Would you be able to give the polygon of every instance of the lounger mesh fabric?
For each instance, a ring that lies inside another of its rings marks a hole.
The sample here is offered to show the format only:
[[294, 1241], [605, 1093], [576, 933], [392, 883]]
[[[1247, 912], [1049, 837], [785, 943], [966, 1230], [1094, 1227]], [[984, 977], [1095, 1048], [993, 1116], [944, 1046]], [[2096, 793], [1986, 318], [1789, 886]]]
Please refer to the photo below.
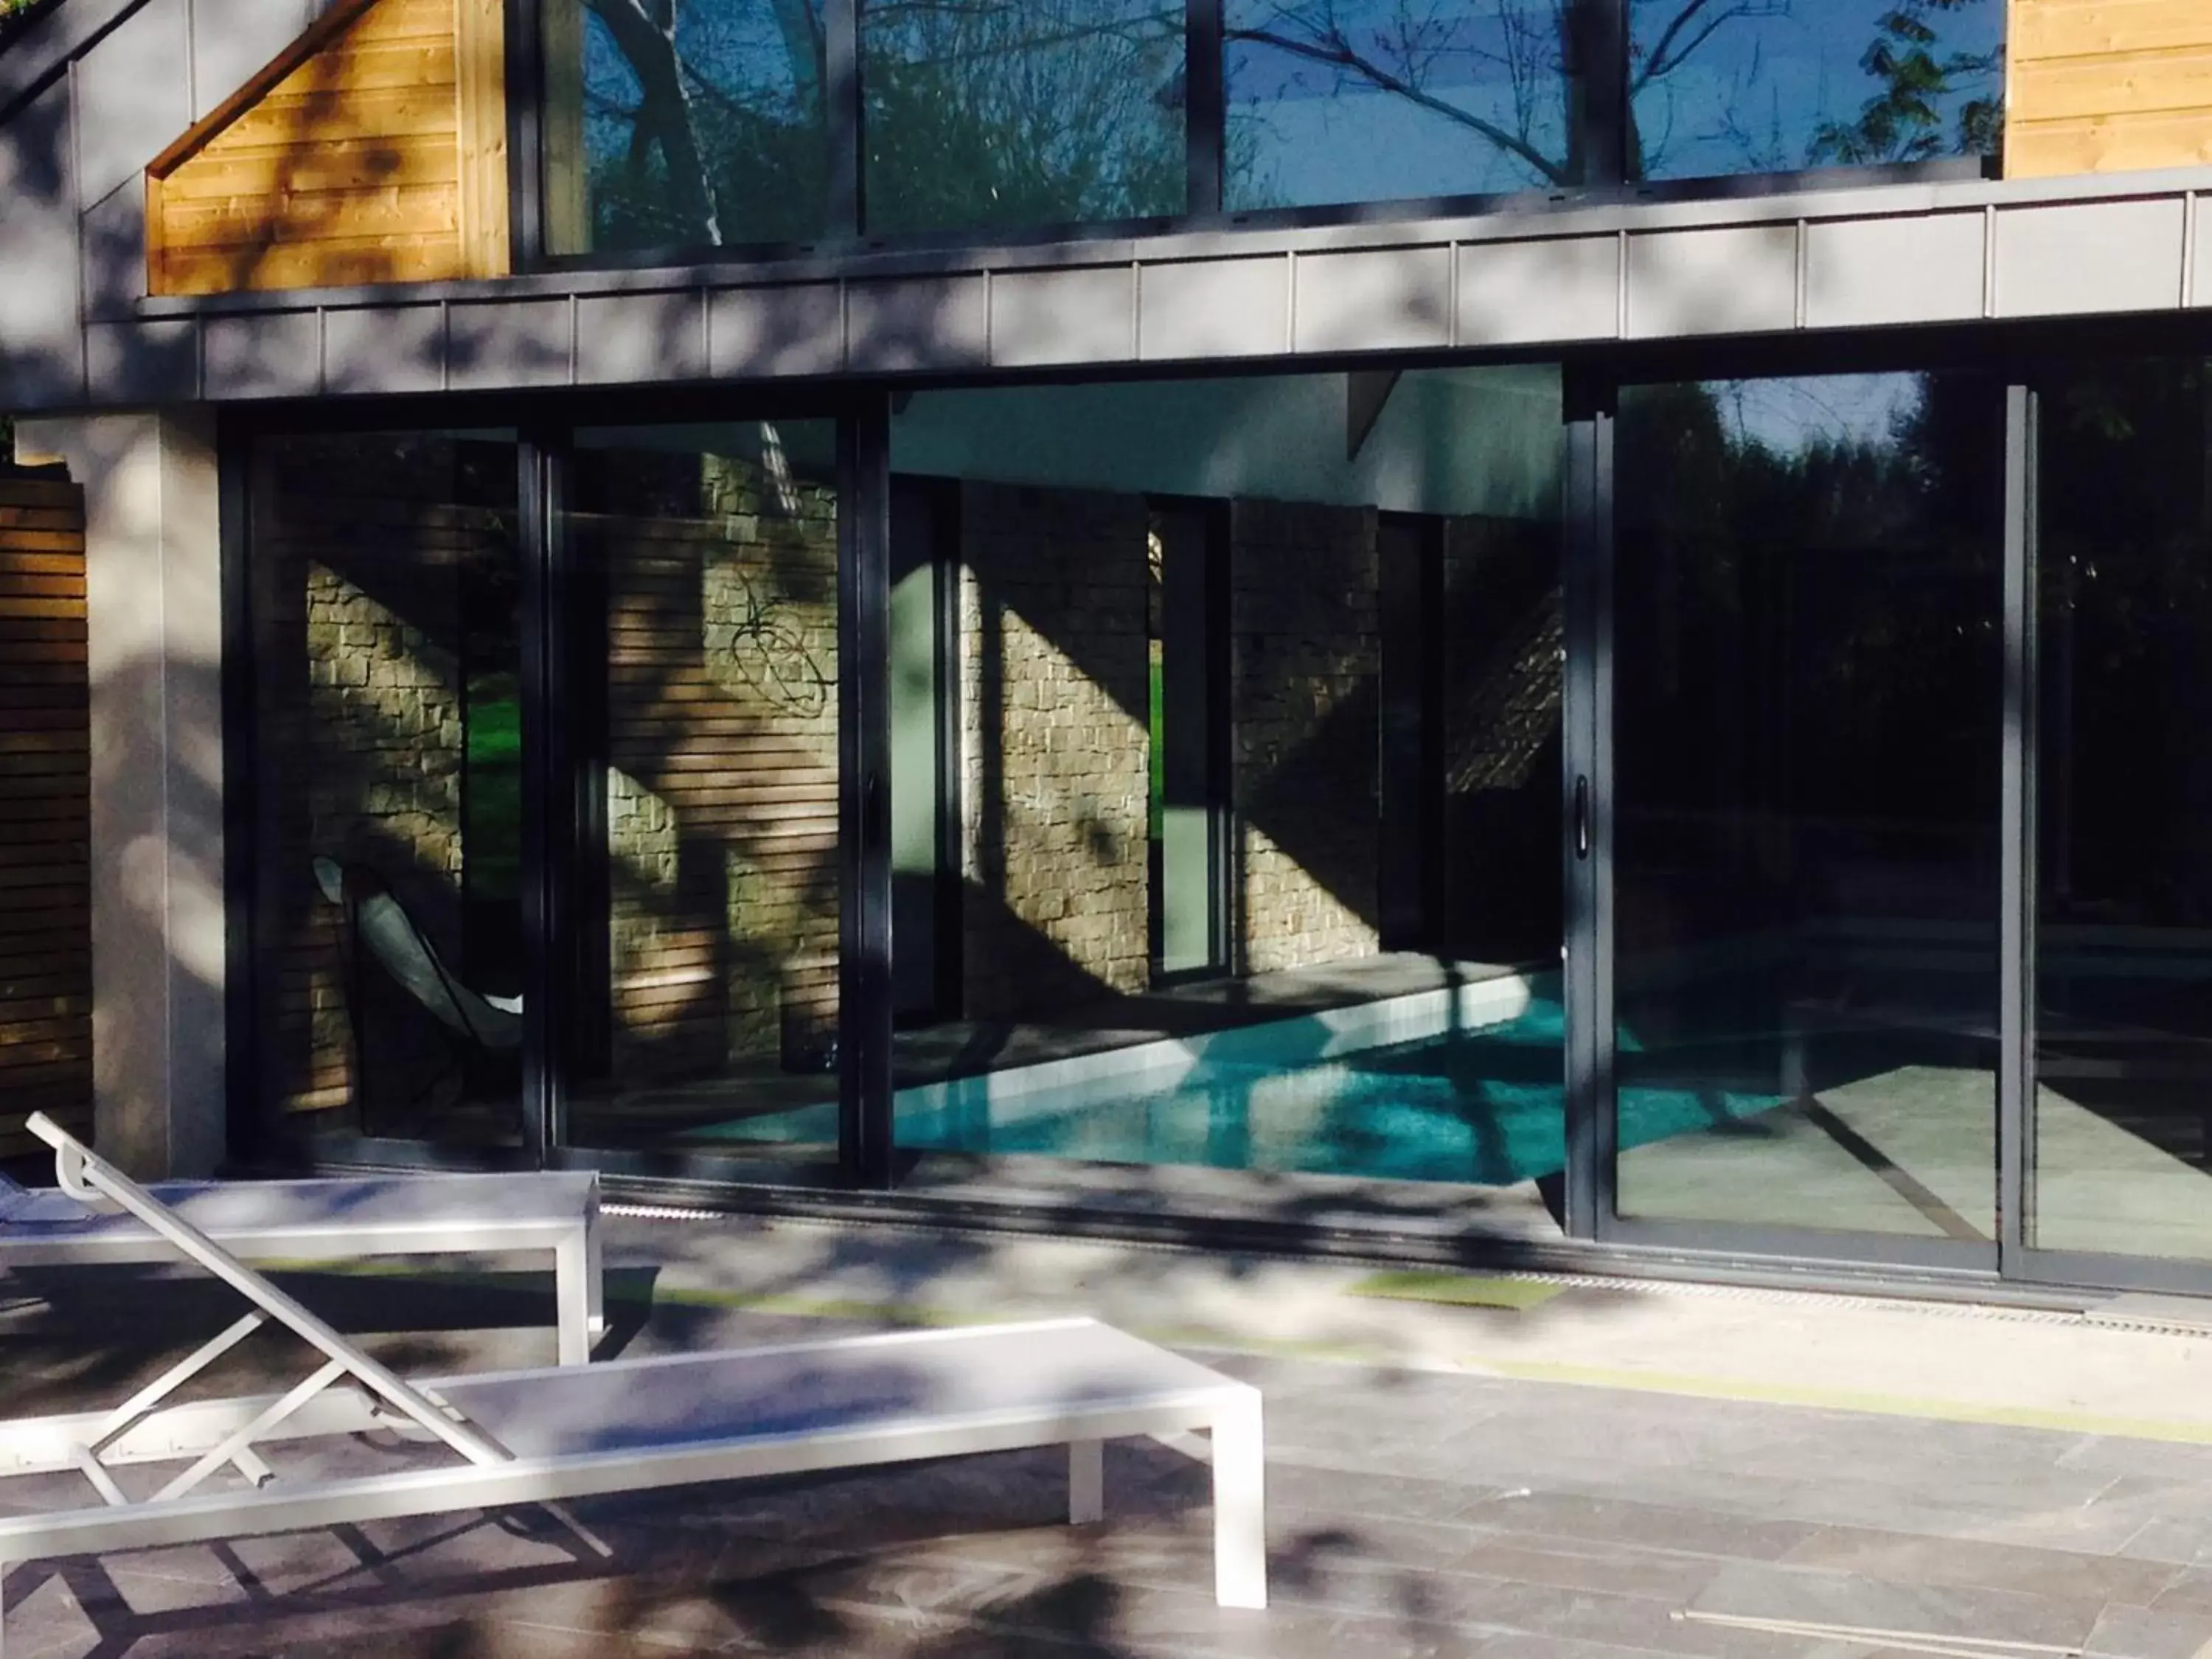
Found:
[[[0, 1173], [0, 1231], [12, 1224], [24, 1227], [77, 1223], [92, 1218], [94, 1212], [65, 1195], [51, 1189], [28, 1189]], [[5, 1240], [5, 1231], [0, 1231], [0, 1240]], [[4, 1266], [4, 1256], [0, 1256], [0, 1266]]]

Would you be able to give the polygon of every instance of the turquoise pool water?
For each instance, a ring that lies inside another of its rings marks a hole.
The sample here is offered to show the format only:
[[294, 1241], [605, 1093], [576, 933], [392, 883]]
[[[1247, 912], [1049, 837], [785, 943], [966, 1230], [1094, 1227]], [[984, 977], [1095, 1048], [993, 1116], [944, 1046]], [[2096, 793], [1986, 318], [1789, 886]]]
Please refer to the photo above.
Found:
[[[1206, 1058], [1181, 1073], [1115, 1077], [1109, 1069], [1081, 1083], [998, 1092], [986, 1079], [900, 1092], [895, 1132], [898, 1146], [910, 1151], [1048, 1156], [1137, 1164], [1164, 1164], [1503, 1186], [1555, 1175], [1565, 1168], [1564, 1016], [1556, 998], [1537, 997], [1514, 1018], [1421, 1040], [1365, 1048], [1323, 1060]], [[1747, 1120], [1777, 1105], [1772, 1042], [1705, 1041], [1692, 1083], [1670, 1086], [1662, 1063], [1625, 1035], [1618, 1142], [1623, 1149]], [[792, 1111], [753, 1116], [693, 1133], [699, 1140], [830, 1144], [836, 1135], [836, 1106], [827, 1103]]]
[[[1205, 1060], [1176, 1082], [1152, 1085], [1094, 1083], [987, 1103], [978, 1098], [901, 1102], [896, 1133], [901, 1146], [917, 1150], [1045, 1155], [1133, 1164], [1166, 1164], [1502, 1185], [1556, 1174], [1565, 1167], [1563, 1017], [1557, 1002], [1537, 1001], [1522, 1016], [1495, 1025], [1366, 1050], [1299, 1066]], [[1752, 1115], [1779, 1103], [1779, 1095], [1722, 1089], [1641, 1086], [1620, 1091], [1621, 1145], [1637, 1145]]]

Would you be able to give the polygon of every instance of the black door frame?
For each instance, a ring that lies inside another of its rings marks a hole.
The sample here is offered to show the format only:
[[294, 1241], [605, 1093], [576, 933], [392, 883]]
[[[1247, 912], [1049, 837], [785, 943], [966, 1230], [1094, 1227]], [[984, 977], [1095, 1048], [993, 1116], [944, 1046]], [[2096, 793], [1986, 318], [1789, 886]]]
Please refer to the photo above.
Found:
[[[357, 404], [281, 405], [227, 416], [222, 424], [225, 671], [226, 867], [233, 915], [228, 1036], [246, 1062], [229, 1066], [227, 1109], [233, 1156], [263, 1164], [431, 1170], [582, 1169], [678, 1187], [880, 1189], [892, 1183], [888, 681], [890, 401], [878, 392], [847, 387], [805, 402], [787, 398], [768, 403], [736, 392], [560, 399], [365, 399]], [[568, 950], [574, 923], [570, 876], [592, 811], [565, 695], [581, 647], [569, 617], [578, 576], [562, 532], [574, 429], [714, 420], [835, 419], [838, 434], [841, 1033], [838, 1143], [834, 1161], [587, 1148], [568, 1144], [568, 1081], [555, 1037], [572, 1026], [579, 991]], [[331, 1130], [310, 1134], [279, 1118], [264, 1096], [257, 1038], [271, 942], [255, 900], [258, 768], [255, 673], [265, 650], [253, 604], [252, 454], [257, 442], [291, 434], [491, 428], [513, 433], [517, 468], [523, 755], [523, 927], [527, 971], [519, 1145], [466, 1147]]]
[[[1893, 1267], [1918, 1279], [2212, 1293], [2212, 1263], [2042, 1250], [2027, 1243], [2033, 1089], [2037, 392], [2023, 354], [2060, 343], [2051, 330], [2027, 330], [2004, 340], [1964, 334], [1607, 349], [1566, 362], [1563, 574], [1567, 614], [1562, 775], [1567, 1108], [1563, 1221], [1570, 1241], [1694, 1262]], [[1662, 380], [1925, 368], [1935, 360], [2001, 375], [2004, 387], [2002, 847], [1999, 918], [2001, 994], [1996, 1182], [1999, 1237], [1987, 1247], [1839, 1233], [1620, 1220], [1615, 1212], [1613, 1089], [1613, 844], [1612, 726], [1614, 417], [1620, 386]], [[692, 420], [836, 418], [841, 425], [840, 697], [847, 781], [840, 808], [849, 917], [843, 1018], [854, 1036], [841, 1046], [840, 1144], [836, 1164], [595, 1150], [567, 1146], [562, 1069], [538, 1063], [526, 1079], [522, 1146], [478, 1151], [351, 1135], [304, 1140], [265, 1112], [256, 1062], [230, 1067], [233, 1154], [267, 1161], [416, 1168], [580, 1167], [659, 1184], [817, 1194], [891, 1186], [896, 1174], [890, 1070], [888, 731], [861, 668], [887, 649], [889, 399], [881, 388], [843, 386], [766, 402], [736, 389], [273, 404], [223, 414], [222, 430], [226, 628], [226, 864], [238, 920], [230, 932], [232, 1053], [255, 1054], [258, 921], [252, 913], [255, 631], [250, 596], [251, 445], [263, 434], [465, 427], [514, 429], [522, 471], [526, 574], [543, 623], [574, 578], [556, 535], [570, 425], [652, 425]], [[527, 758], [538, 837], [574, 834], [574, 803], [558, 791], [565, 726], [551, 694], [576, 643], [556, 629], [526, 639]], [[2212, 331], [2158, 334], [2111, 324], [2073, 330], [2073, 348], [2120, 355], [2212, 349]], [[574, 988], [541, 964], [533, 1028], [557, 1019]], [[532, 886], [533, 945], [562, 933], [562, 894]]]
[[[1847, 342], [1757, 343], [1735, 352], [1665, 350], [1595, 359], [1569, 382], [1565, 444], [1568, 629], [1565, 878], [1568, 900], [1568, 1233], [1581, 1241], [1726, 1258], [1764, 1257], [1826, 1265], [1862, 1264], [2031, 1286], [2212, 1295], [2212, 1261], [2040, 1249], [2030, 1242], [2034, 1170], [2039, 759], [2038, 732], [2039, 394], [2036, 362], [2068, 344], [2094, 355], [2156, 355], [2156, 342], [2116, 328], [2096, 328], [2077, 341], [1972, 343], [1941, 355], [1946, 365], [1979, 368], [2001, 386], [2003, 423], [2000, 623], [2002, 635], [1998, 898], [1998, 1063], [1994, 1104], [1996, 1237], [1986, 1245], [1845, 1232], [1625, 1219], [1618, 1216], [1614, 1098], [1614, 772], [1611, 719], [1614, 616], [1613, 418], [1621, 386], [1677, 378], [1768, 377], [1929, 367], [1898, 341], [1862, 349]], [[2212, 340], [2176, 340], [2166, 349], [2189, 354], [2212, 347]], [[1589, 780], [1580, 806], [1587, 851], [1577, 848], [1577, 784]]]
[[[1569, 374], [1564, 451], [1567, 634], [1564, 866], [1568, 916], [1566, 1011], [1568, 1040], [1566, 1229], [1571, 1237], [1595, 1243], [1705, 1255], [1869, 1265], [1975, 1277], [2017, 1276], [2003, 1234], [2018, 1216], [2017, 1169], [2020, 1082], [2010, 1062], [2001, 1065], [1994, 1109], [2000, 1157], [1990, 1170], [2001, 1237], [1983, 1242], [1747, 1224], [1680, 1221], [1624, 1217], [1618, 1207], [1616, 775], [1613, 712], [1619, 543], [1615, 457], [1620, 396], [1625, 386], [1682, 379], [1729, 379], [1727, 356], [1707, 349], [1690, 365], [1667, 353], [1639, 363], [1617, 356]], [[2022, 692], [2021, 653], [2008, 648], [2004, 672], [2006, 856], [2001, 876], [2001, 980], [2009, 1018], [2021, 944], [2012, 924], [2021, 878], [2013, 833]], [[2014, 514], [2015, 435], [2008, 432], [2002, 606], [2009, 647], [2027, 539]], [[1744, 358], [1737, 370], [1744, 379], [1843, 372], [1830, 344], [1802, 354], [1766, 345]], [[2015, 419], [2016, 388], [2007, 388], [2008, 426]], [[2006, 1054], [2013, 1054], [2011, 1026], [1999, 1032]]]
[[[2114, 1255], [2037, 1247], [2032, 1241], [2037, 1090], [2040, 758], [2039, 736], [2040, 554], [2041, 375], [2030, 364], [2008, 389], [2007, 434], [2006, 689], [2004, 977], [2002, 1041], [2004, 1083], [2001, 1129], [2001, 1194], [2005, 1277], [2023, 1281], [2200, 1296], [2212, 1294], [2212, 1260]], [[2184, 341], [2167, 354], [2131, 354], [2198, 356]]]
[[1614, 1205], [1613, 1043], [1613, 875], [1611, 850], [1613, 509], [1615, 386], [1602, 374], [1570, 368], [1564, 387], [1563, 599], [1565, 628], [1563, 698], [1562, 860], [1565, 922], [1562, 971], [1566, 1042], [1565, 1174], [1561, 1224], [1571, 1237], [1601, 1243], [1612, 1237]]

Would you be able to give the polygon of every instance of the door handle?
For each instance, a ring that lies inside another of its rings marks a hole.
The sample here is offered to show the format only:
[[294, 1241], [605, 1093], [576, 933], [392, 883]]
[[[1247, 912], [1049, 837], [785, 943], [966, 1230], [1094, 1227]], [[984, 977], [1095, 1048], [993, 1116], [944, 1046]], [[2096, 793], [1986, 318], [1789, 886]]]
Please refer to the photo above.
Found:
[[1576, 856], [1578, 860], [1587, 860], [1591, 851], [1591, 796], [1589, 781], [1586, 775], [1578, 775], [1575, 782], [1573, 798], [1573, 830]]

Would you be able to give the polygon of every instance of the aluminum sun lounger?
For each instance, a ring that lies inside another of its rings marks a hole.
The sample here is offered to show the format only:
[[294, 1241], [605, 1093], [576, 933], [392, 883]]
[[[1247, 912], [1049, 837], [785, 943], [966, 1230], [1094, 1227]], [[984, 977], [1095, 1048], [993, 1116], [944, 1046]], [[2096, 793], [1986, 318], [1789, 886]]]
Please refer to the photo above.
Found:
[[[40, 1116], [28, 1126], [56, 1148], [63, 1188], [82, 1199], [112, 1200], [247, 1299], [255, 1310], [114, 1411], [0, 1423], [0, 1475], [78, 1471], [104, 1500], [102, 1508], [0, 1517], [0, 1589], [9, 1566], [33, 1560], [201, 1542], [461, 1510], [543, 1506], [599, 1554], [607, 1548], [561, 1506], [564, 1499], [1064, 1443], [1069, 1449], [1069, 1516], [1079, 1524], [1103, 1511], [1103, 1442], [1109, 1437], [1211, 1434], [1217, 1599], [1226, 1607], [1264, 1607], [1266, 1589], [1261, 1402], [1257, 1389], [1087, 1319], [941, 1330], [405, 1382]], [[345, 1479], [276, 1479], [257, 1449], [378, 1427], [443, 1442], [463, 1465]], [[273, 1319], [321, 1352], [326, 1363], [285, 1395], [163, 1406], [176, 1388], [252, 1330]], [[133, 1501], [114, 1475], [126, 1465], [185, 1463], [149, 1498]], [[247, 1485], [201, 1489], [228, 1465]]]
[[[558, 1358], [564, 1365], [587, 1363], [592, 1339], [605, 1329], [597, 1175], [555, 1171], [547, 1174], [409, 1176], [227, 1183], [164, 1182], [147, 1189], [159, 1203], [244, 1260], [311, 1261], [430, 1254], [552, 1254], [555, 1275]], [[0, 1177], [0, 1269], [173, 1261], [173, 1245], [129, 1214], [100, 1214], [64, 1192], [27, 1192]]]

